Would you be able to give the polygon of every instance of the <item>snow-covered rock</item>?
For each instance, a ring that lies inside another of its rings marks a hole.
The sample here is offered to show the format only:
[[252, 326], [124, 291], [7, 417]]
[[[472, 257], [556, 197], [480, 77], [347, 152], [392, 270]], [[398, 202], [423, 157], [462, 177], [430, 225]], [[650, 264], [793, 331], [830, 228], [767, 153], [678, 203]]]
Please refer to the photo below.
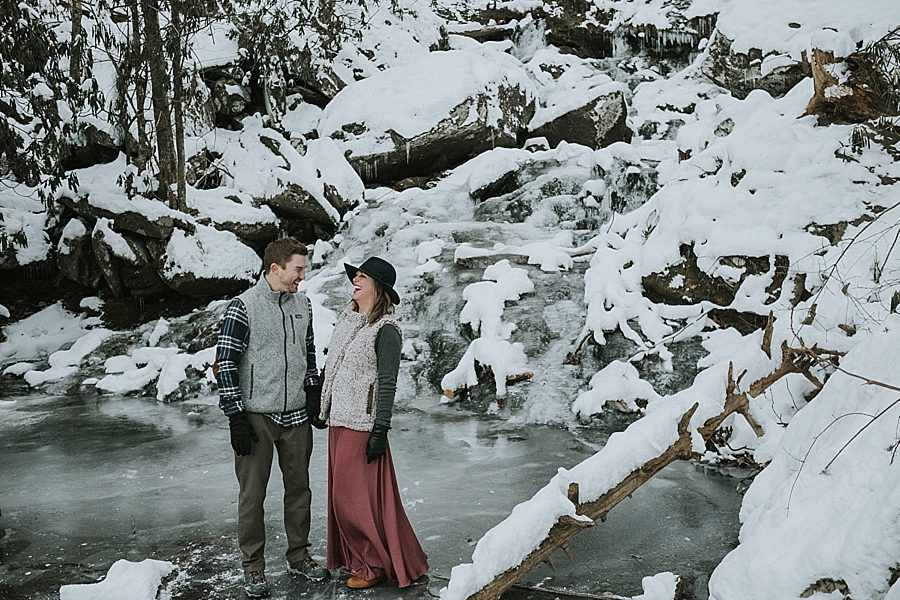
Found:
[[491, 59], [474, 52], [456, 50], [445, 52], [434, 52], [411, 64], [390, 69], [344, 88], [325, 109], [319, 125], [319, 134], [334, 138], [353, 166], [365, 181], [393, 181], [409, 176], [432, 173], [455, 165], [485, 150], [500, 146], [512, 146], [524, 131], [535, 110], [535, 88], [520, 65], [509, 56], [496, 52]]
[[255, 281], [262, 269], [262, 261], [255, 251], [241, 242], [234, 234], [201, 225], [191, 234], [179, 229], [171, 236], [161, 261], [160, 275], [166, 283], [181, 294], [192, 297], [220, 297], [248, 287]]

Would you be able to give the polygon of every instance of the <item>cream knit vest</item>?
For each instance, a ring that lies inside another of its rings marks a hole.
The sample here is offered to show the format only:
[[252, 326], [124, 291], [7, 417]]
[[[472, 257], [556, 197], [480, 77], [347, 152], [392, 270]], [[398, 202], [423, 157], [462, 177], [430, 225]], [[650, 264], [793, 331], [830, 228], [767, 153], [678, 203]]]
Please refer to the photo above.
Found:
[[392, 314], [385, 315], [372, 325], [368, 325], [368, 315], [348, 308], [340, 316], [334, 328], [326, 359], [320, 418], [329, 420], [330, 426], [340, 426], [359, 431], [371, 431], [375, 420], [378, 381], [375, 342], [381, 327], [390, 324], [401, 330], [395, 318]]

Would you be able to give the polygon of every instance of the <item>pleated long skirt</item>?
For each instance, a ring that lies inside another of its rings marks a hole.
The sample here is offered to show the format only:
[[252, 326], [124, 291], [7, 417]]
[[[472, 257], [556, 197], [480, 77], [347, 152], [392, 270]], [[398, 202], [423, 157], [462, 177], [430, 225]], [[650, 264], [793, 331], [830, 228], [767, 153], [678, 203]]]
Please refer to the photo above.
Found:
[[422, 549], [405, 513], [399, 493], [389, 443], [385, 456], [371, 463], [366, 462], [365, 448], [370, 434], [341, 427], [329, 427], [327, 566], [330, 570], [344, 566], [363, 579], [372, 580], [383, 574], [401, 588], [409, 585], [428, 571], [427, 557]]

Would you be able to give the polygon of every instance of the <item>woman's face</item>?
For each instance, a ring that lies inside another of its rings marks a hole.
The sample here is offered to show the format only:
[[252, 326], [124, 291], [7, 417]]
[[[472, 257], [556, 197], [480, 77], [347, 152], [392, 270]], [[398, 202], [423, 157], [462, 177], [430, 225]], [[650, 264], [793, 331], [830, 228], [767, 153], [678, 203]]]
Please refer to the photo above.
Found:
[[370, 276], [358, 270], [352, 281], [354, 288], [352, 298], [358, 305], [356, 306], [369, 308], [374, 305], [376, 298], [376, 288], [377, 284]]

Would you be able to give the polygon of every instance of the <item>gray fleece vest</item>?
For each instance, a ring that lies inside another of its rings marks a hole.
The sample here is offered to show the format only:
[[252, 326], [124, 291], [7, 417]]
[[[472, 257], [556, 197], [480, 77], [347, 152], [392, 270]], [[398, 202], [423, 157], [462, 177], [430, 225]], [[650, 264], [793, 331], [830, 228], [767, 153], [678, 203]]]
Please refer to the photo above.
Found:
[[239, 296], [247, 311], [249, 320], [249, 334], [248, 345], [238, 366], [238, 378], [243, 401], [247, 411], [253, 413], [277, 413], [305, 408], [306, 397], [304, 383], [307, 366], [306, 337], [309, 321], [307, 296], [301, 292], [295, 294], [273, 291], [262, 277], [257, 284]]

